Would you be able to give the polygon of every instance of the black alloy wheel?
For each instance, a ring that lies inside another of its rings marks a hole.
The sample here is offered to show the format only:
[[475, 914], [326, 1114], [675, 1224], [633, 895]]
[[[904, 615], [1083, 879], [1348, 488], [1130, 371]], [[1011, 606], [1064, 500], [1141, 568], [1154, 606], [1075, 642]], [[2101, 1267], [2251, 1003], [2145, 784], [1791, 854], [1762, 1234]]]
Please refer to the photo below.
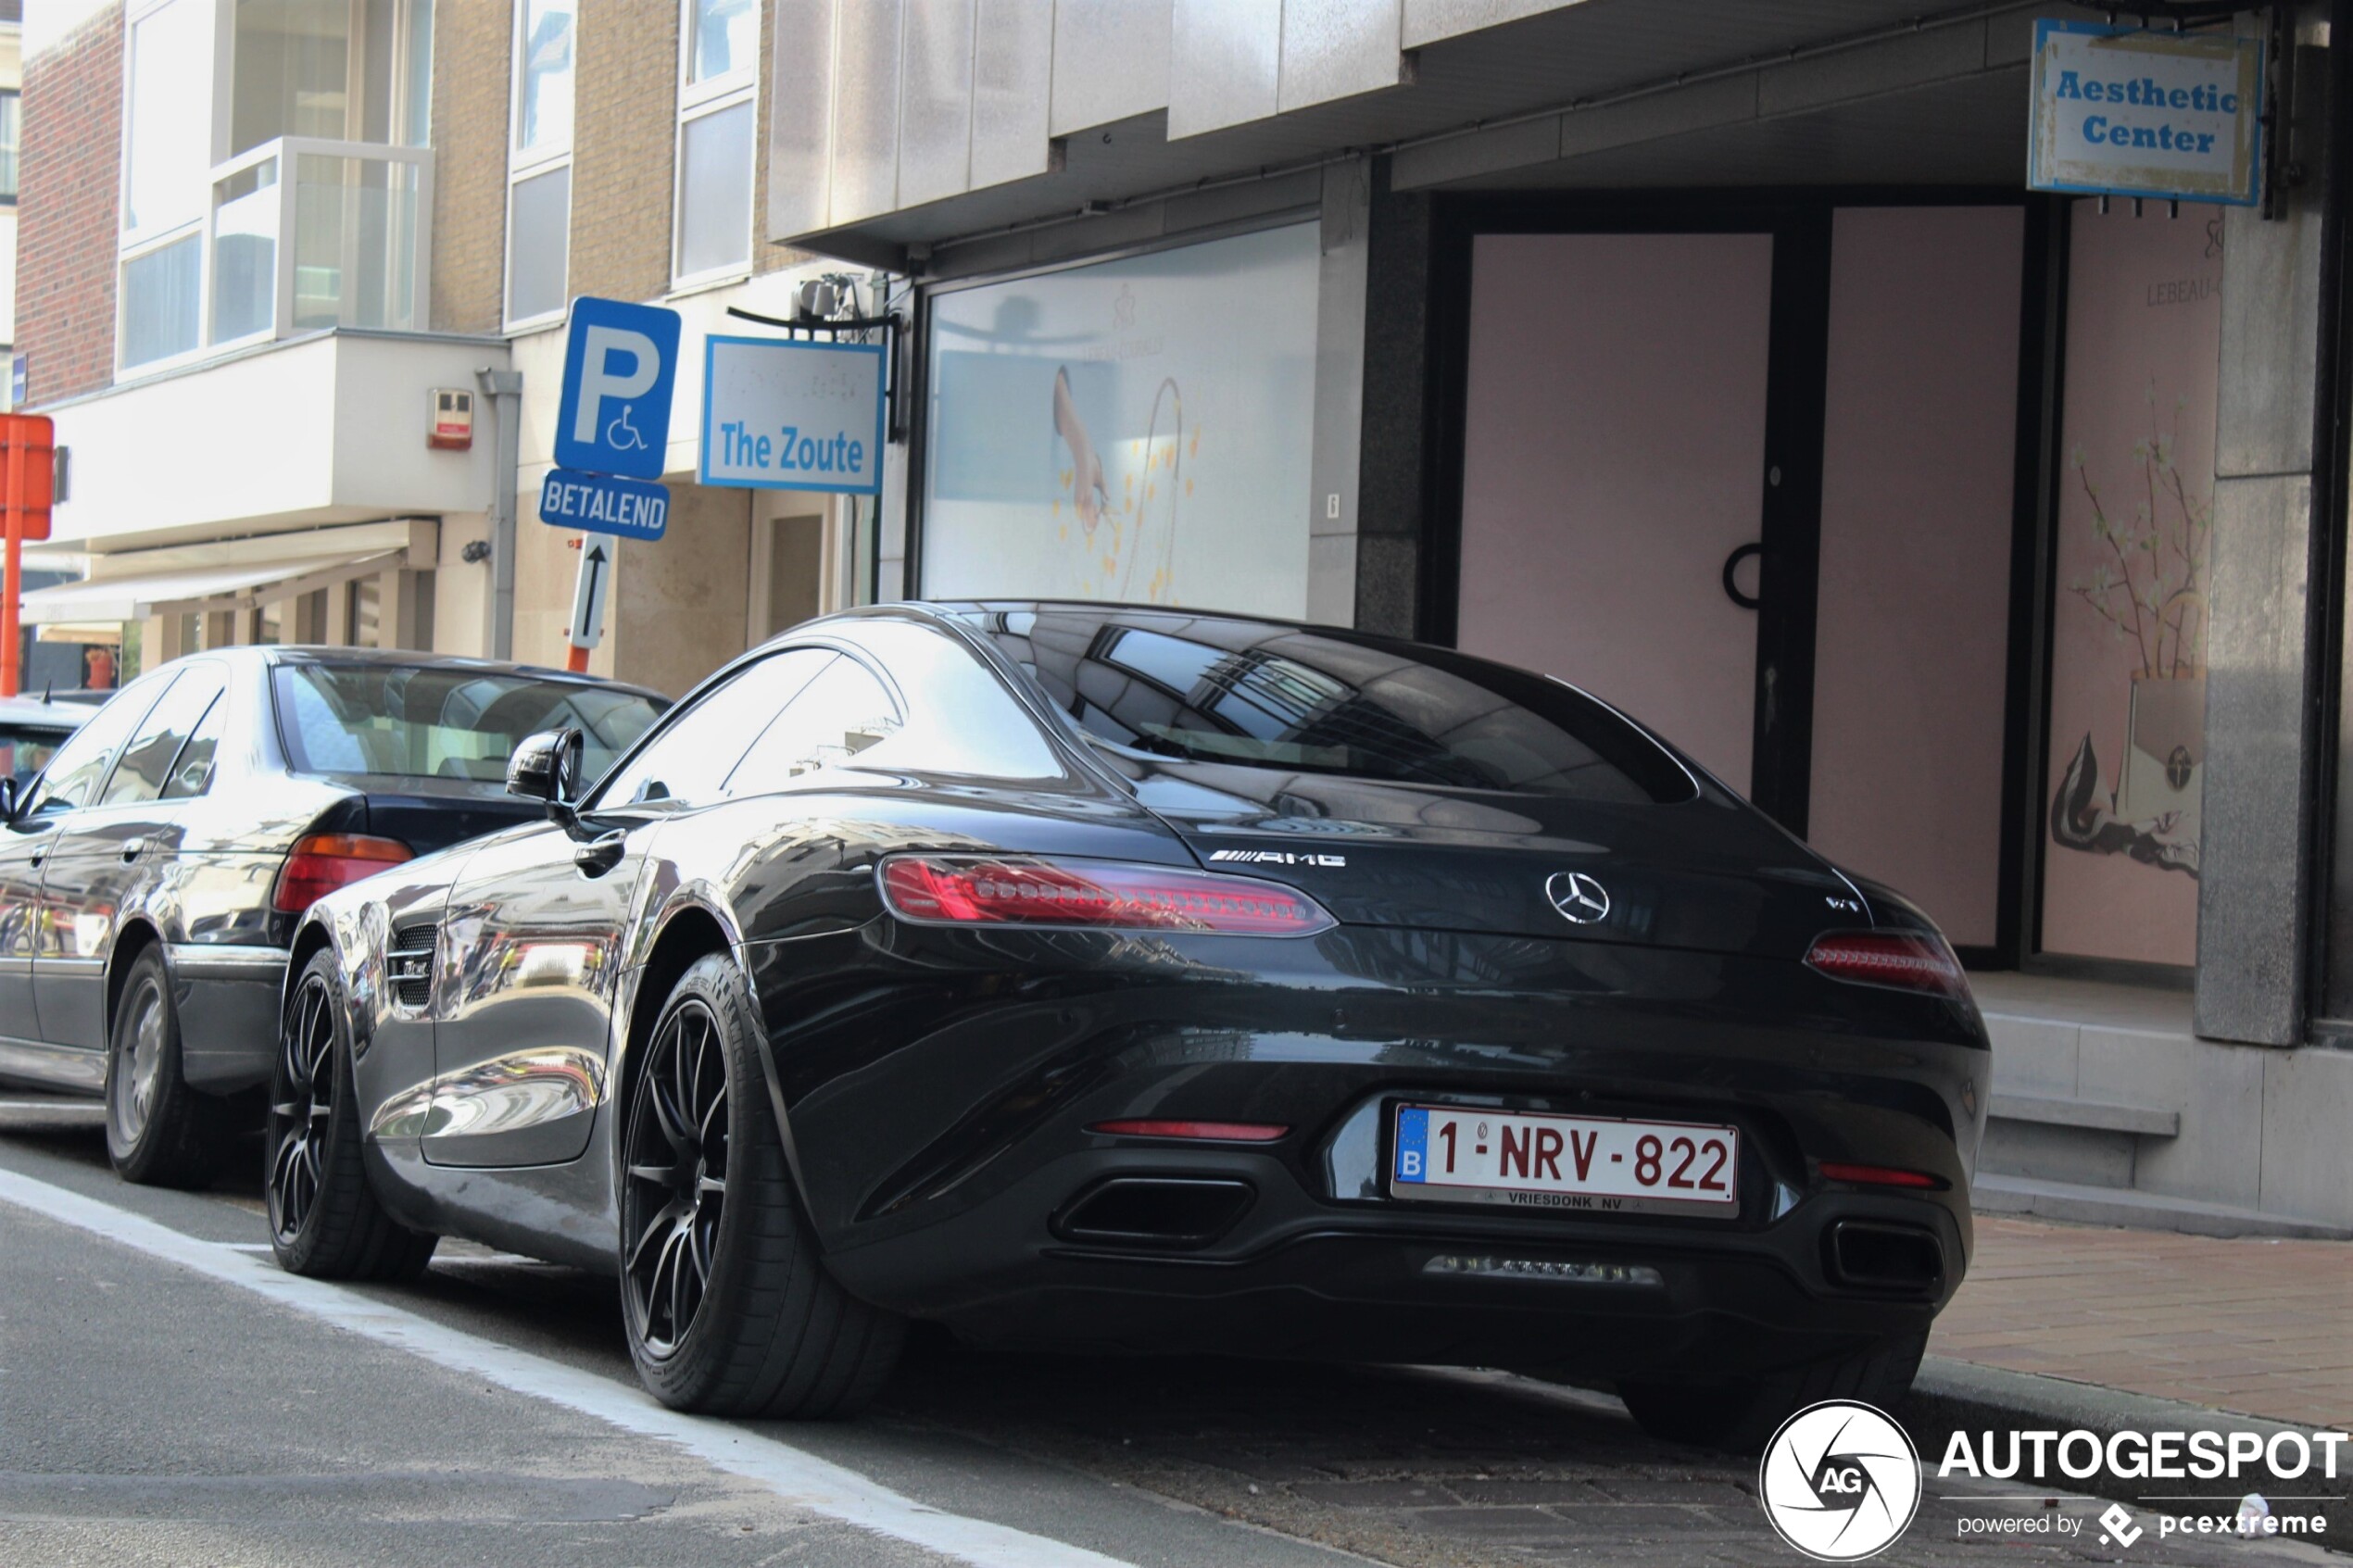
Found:
[[639, 1375], [652, 1393], [671, 1407], [716, 1414], [816, 1418], [848, 1414], [870, 1399], [888, 1376], [904, 1337], [904, 1320], [851, 1297], [827, 1270], [785, 1156], [782, 1129], [764, 1088], [763, 1043], [749, 988], [728, 955], [713, 953], [694, 962], [679, 979], [641, 1046], [642, 1060], [624, 1063], [628, 1112], [621, 1143], [619, 1259], [624, 1325]]
[[629, 1246], [623, 1275], [647, 1357], [665, 1361], [676, 1352], [708, 1295], [727, 1190], [729, 1097], [726, 1067], [716, 1021], [701, 999], [689, 997], [670, 1011], [637, 1078], [628, 1125], [623, 1234]]
[[282, 1248], [294, 1245], [313, 1210], [323, 1178], [323, 1158], [333, 1105], [332, 996], [324, 978], [307, 973], [296, 995], [281, 1035], [280, 1057], [272, 1085], [268, 1130], [269, 1162], [267, 1198], [274, 1244]]
[[270, 1089], [265, 1188], [272, 1249], [282, 1266], [298, 1274], [338, 1279], [395, 1280], [415, 1278], [429, 1262], [439, 1237], [402, 1226], [383, 1208], [366, 1175], [340, 980], [333, 952], [321, 950], [305, 966], [282, 1017], [280, 1044]]

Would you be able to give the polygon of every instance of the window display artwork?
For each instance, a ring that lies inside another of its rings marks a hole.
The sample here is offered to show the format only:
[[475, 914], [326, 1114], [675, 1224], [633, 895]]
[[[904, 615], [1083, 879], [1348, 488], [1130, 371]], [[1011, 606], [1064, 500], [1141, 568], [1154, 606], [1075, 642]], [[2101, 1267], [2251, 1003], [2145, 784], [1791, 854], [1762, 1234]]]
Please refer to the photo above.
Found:
[[1310, 223], [940, 294], [931, 305], [926, 483], [922, 517], [921, 590], [928, 597], [1047, 596], [1217, 608], [1285, 616], [1305, 613], [1319, 240]]
[[2051, 675], [2050, 784], [2042, 946], [2048, 952], [2176, 964], [2195, 961], [2208, 617], [2206, 591], [2213, 508], [2213, 450], [2222, 257], [2220, 209], [2185, 206], [2176, 219], [2152, 207], [2144, 217], [2077, 203], [2071, 234], [2066, 386]]

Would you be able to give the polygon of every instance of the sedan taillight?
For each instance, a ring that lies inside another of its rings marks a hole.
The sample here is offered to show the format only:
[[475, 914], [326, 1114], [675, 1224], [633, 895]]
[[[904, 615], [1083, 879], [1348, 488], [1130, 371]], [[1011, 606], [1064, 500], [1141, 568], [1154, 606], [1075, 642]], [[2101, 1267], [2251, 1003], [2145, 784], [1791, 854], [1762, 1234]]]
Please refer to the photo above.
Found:
[[1829, 933], [1816, 938], [1805, 961], [1818, 972], [1841, 981], [1931, 993], [1963, 1000], [1968, 994], [1961, 966], [1947, 944], [1933, 933], [1868, 931]]
[[1156, 866], [1020, 857], [900, 854], [882, 862], [879, 879], [885, 904], [896, 917], [919, 924], [1007, 925], [1155, 930], [1231, 935], [1292, 936], [1317, 934], [1335, 923], [1329, 915], [1306, 897], [1278, 884]]
[[271, 896], [271, 908], [280, 913], [299, 914], [330, 893], [412, 858], [410, 848], [396, 840], [368, 834], [308, 834], [296, 843], [280, 872]]

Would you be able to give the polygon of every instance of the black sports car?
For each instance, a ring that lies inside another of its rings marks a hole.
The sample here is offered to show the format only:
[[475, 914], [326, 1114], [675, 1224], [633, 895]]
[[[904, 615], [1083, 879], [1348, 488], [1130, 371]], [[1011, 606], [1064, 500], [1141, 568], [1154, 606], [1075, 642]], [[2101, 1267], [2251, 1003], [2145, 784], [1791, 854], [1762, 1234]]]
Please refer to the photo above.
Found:
[[814, 1415], [849, 1410], [877, 1387], [912, 1318], [988, 1343], [1501, 1366], [1614, 1385], [1652, 1430], [1700, 1441], [1755, 1443], [1790, 1409], [1827, 1395], [1897, 1399], [1969, 1258], [1968, 1178], [1983, 1122], [1987, 1040], [1953, 954], [1929, 921], [1894, 894], [1841, 873], [1628, 718], [1562, 683], [1439, 648], [1285, 622], [1076, 603], [882, 607], [811, 622], [722, 670], [585, 792], [575, 734], [551, 731], [516, 751], [509, 788], [547, 800], [553, 819], [401, 865], [320, 901], [295, 937], [274, 1088], [267, 1192], [280, 1261], [306, 1273], [392, 1277], [422, 1268], [441, 1234], [617, 1273], [636, 1364], [664, 1401], [711, 1411]]

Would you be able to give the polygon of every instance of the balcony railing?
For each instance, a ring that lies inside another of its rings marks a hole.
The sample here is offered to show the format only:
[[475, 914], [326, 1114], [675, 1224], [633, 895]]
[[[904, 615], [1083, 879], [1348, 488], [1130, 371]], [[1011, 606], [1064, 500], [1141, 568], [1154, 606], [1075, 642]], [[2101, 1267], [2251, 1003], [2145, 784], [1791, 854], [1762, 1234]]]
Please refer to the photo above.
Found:
[[287, 136], [257, 146], [214, 168], [203, 218], [123, 250], [119, 362], [123, 372], [144, 372], [234, 347], [334, 327], [423, 331], [428, 308], [433, 158], [432, 149]]

